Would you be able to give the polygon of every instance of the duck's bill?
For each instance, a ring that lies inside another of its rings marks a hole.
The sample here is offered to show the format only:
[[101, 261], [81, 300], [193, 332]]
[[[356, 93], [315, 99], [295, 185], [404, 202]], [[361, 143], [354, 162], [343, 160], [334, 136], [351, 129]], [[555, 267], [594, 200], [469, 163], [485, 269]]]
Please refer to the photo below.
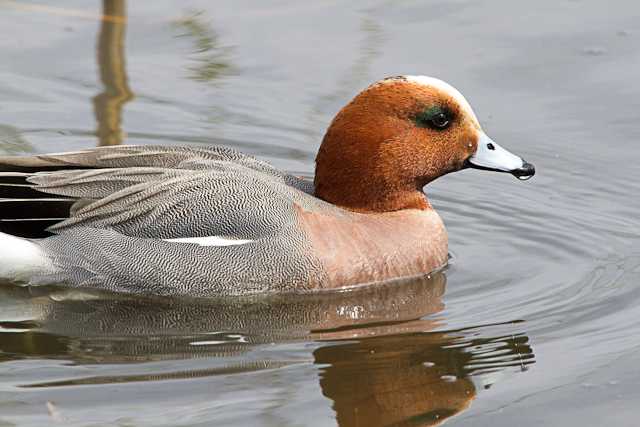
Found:
[[525, 179], [532, 177], [535, 173], [535, 167], [520, 157], [513, 154], [503, 148], [492, 140], [483, 132], [482, 132], [477, 144], [477, 151], [466, 162], [467, 167], [485, 170], [510, 173], [518, 178]]

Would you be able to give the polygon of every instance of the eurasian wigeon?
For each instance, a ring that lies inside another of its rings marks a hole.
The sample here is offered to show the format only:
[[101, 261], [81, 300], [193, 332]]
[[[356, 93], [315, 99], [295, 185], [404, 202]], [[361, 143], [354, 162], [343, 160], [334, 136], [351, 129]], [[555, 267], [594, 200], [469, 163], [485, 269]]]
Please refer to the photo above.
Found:
[[535, 167], [495, 144], [483, 131], [469, 103], [455, 88], [440, 80], [428, 77], [400, 76], [382, 80], [366, 88], [338, 113], [326, 132], [316, 159], [316, 175], [313, 183], [278, 170], [267, 163], [225, 147], [115, 146], [76, 152], [25, 157], [0, 157], [4, 177], [24, 176], [37, 192], [74, 199], [67, 219], [50, 227], [53, 236], [36, 240], [0, 234], [0, 279], [33, 284], [55, 283], [133, 293], [200, 296], [234, 295], [274, 292], [294, 292], [339, 288], [429, 273], [448, 263], [447, 235], [443, 223], [423, 192], [424, 186], [442, 175], [469, 167], [510, 173], [518, 177], [531, 177]]

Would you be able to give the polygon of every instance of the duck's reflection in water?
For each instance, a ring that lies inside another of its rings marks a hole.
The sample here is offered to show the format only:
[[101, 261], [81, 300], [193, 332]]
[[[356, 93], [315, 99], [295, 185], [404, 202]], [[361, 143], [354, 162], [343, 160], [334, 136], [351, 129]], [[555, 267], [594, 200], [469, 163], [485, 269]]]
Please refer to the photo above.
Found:
[[[332, 401], [339, 425], [434, 425], [468, 407], [477, 394], [472, 377], [514, 366], [522, 367], [535, 362], [526, 335], [509, 332], [507, 336], [483, 337], [492, 326], [445, 332], [433, 332], [443, 321], [436, 316], [442, 309], [446, 278], [443, 272], [426, 277], [345, 291], [319, 294], [215, 300], [184, 300], [117, 296], [56, 289], [0, 287], [0, 310], [2, 314], [0, 348], [5, 360], [39, 357], [70, 359], [79, 364], [128, 363], [179, 359], [224, 360], [224, 364], [216, 363], [171, 369], [143, 375], [129, 369], [124, 373], [76, 378], [44, 383], [25, 383], [20, 386], [32, 388], [161, 380], [238, 374], [300, 363], [287, 357], [288, 350], [283, 350], [281, 361], [270, 350], [268, 359], [255, 360], [264, 344], [314, 341], [313, 362], [319, 366], [321, 392]], [[510, 324], [501, 326], [509, 330], [522, 326]]]

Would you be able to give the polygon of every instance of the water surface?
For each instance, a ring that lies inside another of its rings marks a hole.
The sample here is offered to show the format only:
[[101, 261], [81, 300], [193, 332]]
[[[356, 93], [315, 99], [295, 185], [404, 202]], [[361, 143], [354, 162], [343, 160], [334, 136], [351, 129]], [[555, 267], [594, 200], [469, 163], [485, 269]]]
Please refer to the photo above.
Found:
[[114, 144], [224, 144], [268, 160], [284, 169], [311, 177], [314, 156], [326, 127], [337, 110], [368, 83], [388, 75], [425, 74], [447, 79], [467, 96], [491, 138], [537, 165], [537, 176], [524, 184], [507, 175], [468, 170], [442, 178], [425, 189], [448, 227], [453, 262], [447, 270], [418, 280], [398, 281], [378, 288], [311, 296], [201, 301], [122, 297], [52, 288], [0, 287], [0, 425], [253, 425], [475, 425], [637, 425], [640, 317], [640, 163], [640, 87], [635, 83], [640, 69], [640, 7], [635, 2], [541, 1], [532, 6], [510, 1], [298, 2], [122, 1], [0, 2], [0, 153], [40, 153]]

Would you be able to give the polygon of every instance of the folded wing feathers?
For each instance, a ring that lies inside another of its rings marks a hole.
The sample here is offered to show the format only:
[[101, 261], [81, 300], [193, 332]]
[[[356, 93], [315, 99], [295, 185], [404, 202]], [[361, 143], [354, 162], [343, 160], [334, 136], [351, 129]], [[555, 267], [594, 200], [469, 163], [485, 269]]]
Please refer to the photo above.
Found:
[[62, 171], [36, 174], [26, 179], [30, 183], [35, 184], [37, 190], [47, 193], [72, 197], [97, 199], [106, 197], [125, 188], [138, 184], [154, 182], [175, 177], [190, 172], [181, 170], [158, 168], [147, 168], [136, 167], [124, 169], [67, 170]]
[[50, 228], [50, 231], [56, 231], [74, 225], [90, 222], [92, 226], [115, 225], [131, 220], [136, 217], [146, 215], [161, 206], [168, 199], [173, 199], [177, 196], [184, 195], [184, 190], [189, 189], [190, 176], [186, 175], [153, 182], [145, 182], [124, 188], [123, 189], [78, 209], [74, 210], [74, 216]]
[[[212, 220], [224, 210], [236, 211], [242, 218], [247, 211], [244, 203], [253, 198], [261, 207], [274, 204], [258, 188], [268, 189], [271, 184], [259, 184], [254, 188], [247, 180], [270, 181], [269, 176], [286, 186], [293, 186], [305, 192], [312, 192], [312, 185], [308, 182], [282, 172], [264, 162], [225, 147], [120, 146], [116, 147], [101, 147], [77, 152], [26, 157], [0, 157], [0, 169], [34, 172], [21, 175], [11, 172], [11, 176], [24, 180], [38, 192], [78, 199], [70, 209], [70, 218], [50, 227], [49, 231], [58, 232], [71, 226], [84, 225], [98, 228], [121, 225], [133, 235], [151, 235], [161, 238], [184, 237], [179, 229], [185, 226], [182, 216], [202, 213], [202, 218], [195, 219], [191, 217], [187, 223], [205, 223], [210, 227]], [[209, 197], [210, 208], [195, 208], [196, 198]], [[235, 229], [234, 219], [224, 217], [220, 229]], [[145, 232], [140, 227], [152, 228], [156, 231]], [[247, 191], [243, 197], [236, 191]], [[273, 217], [266, 222], [280, 220]], [[256, 218], [246, 221], [262, 221]]]

